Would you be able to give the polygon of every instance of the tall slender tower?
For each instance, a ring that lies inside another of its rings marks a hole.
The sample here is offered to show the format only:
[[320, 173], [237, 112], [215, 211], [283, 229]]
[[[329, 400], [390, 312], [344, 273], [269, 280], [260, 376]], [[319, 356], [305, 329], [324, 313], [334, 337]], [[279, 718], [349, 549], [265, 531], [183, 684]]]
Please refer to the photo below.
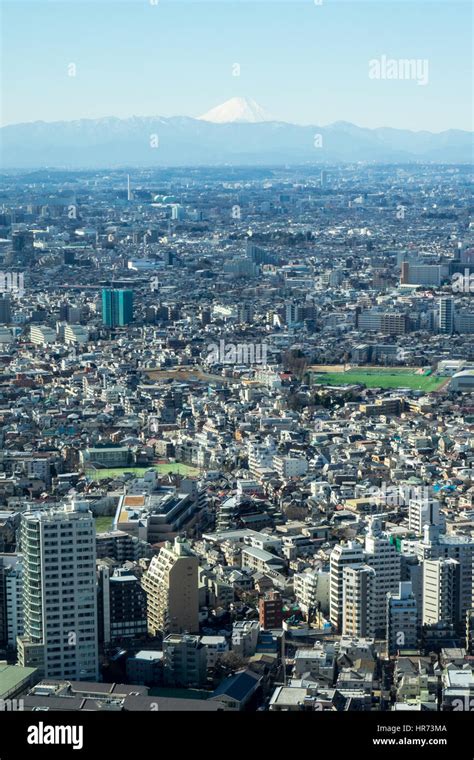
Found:
[[374, 603], [372, 609], [372, 624], [375, 636], [385, 637], [387, 620], [387, 593], [398, 591], [401, 578], [400, 555], [396, 548], [382, 532], [380, 522], [376, 517], [371, 516], [365, 542], [365, 563], [375, 570], [374, 597]]
[[330, 619], [331, 623], [338, 631], [342, 631], [344, 604], [343, 596], [344, 580], [344, 570], [346, 567], [357, 566], [364, 563], [364, 554], [362, 545], [354, 540], [347, 543], [337, 544], [332, 551], [330, 557]]
[[439, 304], [439, 329], [440, 333], [449, 334], [453, 334], [454, 324], [454, 299], [451, 297], [445, 297], [440, 299]]
[[127, 178], [127, 199], [129, 203], [132, 199], [131, 187], [130, 182], [130, 176], [128, 173]]
[[23, 591], [24, 635], [17, 638], [19, 665], [38, 667], [44, 677], [75, 680], [98, 680], [98, 641], [95, 561], [96, 557], [94, 519], [86, 502], [72, 500], [64, 506], [57, 509], [25, 512], [21, 517], [21, 543], [24, 565]]

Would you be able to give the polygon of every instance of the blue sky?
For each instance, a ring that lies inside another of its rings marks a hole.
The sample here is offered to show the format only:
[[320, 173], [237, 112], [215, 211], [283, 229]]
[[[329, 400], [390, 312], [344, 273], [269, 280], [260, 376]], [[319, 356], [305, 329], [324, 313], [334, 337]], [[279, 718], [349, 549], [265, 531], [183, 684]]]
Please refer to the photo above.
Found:
[[[2, 81], [2, 123], [138, 115], [180, 115], [197, 116], [233, 96], [251, 96], [276, 119], [304, 124], [326, 124], [343, 119], [367, 127], [385, 126], [438, 131], [450, 128], [472, 129], [472, 10], [468, 0], [399, 0], [390, 3], [383, 0], [324, 0], [321, 6], [310, 0], [283, 0], [191, 2], [173, 0], [113, 0], [13, 0], [3, 0]], [[382, 57], [428, 59], [429, 83], [422, 87], [415, 81], [371, 80], [368, 75], [369, 60]], [[234, 63], [240, 64], [240, 77], [231, 76]], [[68, 76], [68, 64], [75, 63], [76, 77]]]

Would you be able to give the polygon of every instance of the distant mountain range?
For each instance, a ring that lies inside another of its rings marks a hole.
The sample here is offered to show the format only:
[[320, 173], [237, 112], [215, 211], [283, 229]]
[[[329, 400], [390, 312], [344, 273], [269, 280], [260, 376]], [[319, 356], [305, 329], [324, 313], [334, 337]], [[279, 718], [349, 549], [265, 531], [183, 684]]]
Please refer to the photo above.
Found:
[[337, 122], [325, 127], [299, 125], [271, 120], [257, 103], [247, 98], [233, 98], [198, 118], [181, 116], [84, 119], [73, 121], [47, 122], [40, 121], [6, 126], [0, 129], [1, 161], [2, 168], [101, 168], [130, 166], [231, 165], [256, 165], [353, 162], [361, 161], [399, 163], [422, 162], [447, 163], [472, 163], [472, 133], [459, 130], [450, 130], [435, 134], [427, 131], [416, 132], [389, 128], [366, 129], [347, 122]]

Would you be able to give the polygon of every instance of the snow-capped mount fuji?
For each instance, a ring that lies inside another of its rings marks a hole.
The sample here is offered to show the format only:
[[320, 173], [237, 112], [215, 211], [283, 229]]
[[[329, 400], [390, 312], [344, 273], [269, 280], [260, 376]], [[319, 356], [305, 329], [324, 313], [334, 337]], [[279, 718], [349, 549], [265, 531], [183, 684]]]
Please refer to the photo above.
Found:
[[231, 123], [255, 123], [271, 121], [271, 118], [260, 105], [250, 98], [242, 97], [234, 97], [213, 108], [198, 118], [200, 120], [218, 124]]

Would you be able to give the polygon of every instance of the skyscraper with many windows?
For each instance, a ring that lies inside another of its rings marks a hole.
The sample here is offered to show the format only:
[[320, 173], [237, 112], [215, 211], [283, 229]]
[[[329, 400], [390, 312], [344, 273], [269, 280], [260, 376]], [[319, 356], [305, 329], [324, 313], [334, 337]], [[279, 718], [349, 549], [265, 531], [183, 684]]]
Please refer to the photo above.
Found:
[[133, 290], [105, 289], [102, 290], [102, 319], [105, 326], [110, 327], [125, 326], [133, 321]]
[[417, 604], [410, 582], [400, 582], [398, 591], [392, 591], [387, 593], [387, 623], [386, 630], [387, 650], [389, 655], [394, 655], [398, 651], [416, 649], [418, 644], [418, 627]]
[[330, 592], [329, 596], [330, 604], [330, 619], [331, 623], [338, 631], [342, 631], [344, 606], [343, 601], [344, 575], [344, 570], [346, 567], [357, 566], [364, 563], [364, 554], [362, 545], [355, 541], [349, 541], [348, 543], [336, 544], [330, 555]]
[[439, 329], [442, 334], [452, 334], [454, 327], [454, 299], [451, 297], [442, 297], [439, 302]]
[[23, 587], [24, 635], [17, 639], [19, 665], [39, 668], [44, 677], [75, 680], [98, 680], [97, 600], [95, 566], [96, 555], [94, 518], [86, 502], [72, 500], [64, 506], [56, 509], [26, 512], [22, 515], [21, 530], [21, 543], [24, 564]]

